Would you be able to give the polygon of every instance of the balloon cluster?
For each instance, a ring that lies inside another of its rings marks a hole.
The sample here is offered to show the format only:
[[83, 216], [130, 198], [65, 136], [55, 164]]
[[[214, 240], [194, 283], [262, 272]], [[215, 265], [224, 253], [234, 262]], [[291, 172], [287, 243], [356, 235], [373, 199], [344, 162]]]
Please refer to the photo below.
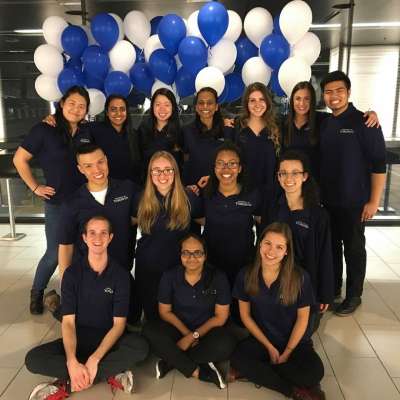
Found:
[[187, 20], [175, 14], [154, 17], [150, 22], [143, 13], [135, 10], [128, 13], [123, 20], [113, 13], [99, 13], [92, 19], [90, 27], [70, 25], [60, 17], [53, 16], [46, 19], [43, 25], [43, 34], [47, 43], [37, 47], [34, 56], [35, 64], [42, 74], [36, 79], [35, 88], [40, 97], [49, 101], [58, 101], [68, 88], [75, 85], [86, 86], [91, 99], [90, 115], [96, 115], [104, 109], [105, 96], [112, 94], [128, 96], [133, 87], [148, 96], [161, 87], [167, 87], [180, 97], [192, 95], [201, 88], [207, 86], [213, 87], [219, 95], [219, 102], [231, 102], [241, 97], [245, 86], [257, 81], [267, 84], [278, 96], [289, 95], [294, 85], [300, 81], [309, 80], [311, 76], [311, 66], [319, 56], [321, 45], [317, 36], [308, 31], [312, 20], [311, 8], [303, 0], [293, 0], [284, 7], [279, 15], [273, 18], [266, 8], [256, 7], [248, 12], [243, 22], [235, 11], [227, 10], [223, 4], [213, 1], [207, 3], [199, 10], [192, 13]]

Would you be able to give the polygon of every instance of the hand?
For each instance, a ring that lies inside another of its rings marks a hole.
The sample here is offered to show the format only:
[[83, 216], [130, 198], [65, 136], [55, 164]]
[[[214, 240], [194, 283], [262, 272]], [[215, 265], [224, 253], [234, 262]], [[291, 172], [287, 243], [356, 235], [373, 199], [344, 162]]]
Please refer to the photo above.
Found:
[[97, 358], [92, 355], [91, 355], [86, 362], [85, 365], [89, 373], [90, 385], [92, 385], [97, 374], [98, 369], [98, 365], [99, 361]]
[[56, 120], [54, 115], [48, 115], [44, 118], [43, 118], [42, 122], [43, 122], [53, 127], [56, 127]]
[[209, 178], [209, 176], [205, 176], [201, 177], [197, 183], [197, 186], [202, 189], [207, 185]]
[[374, 127], [378, 128], [380, 127], [380, 123], [379, 122], [378, 117], [375, 111], [368, 111], [364, 113], [363, 117], [366, 118], [365, 125], [368, 127]]
[[86, 366], [78, 362], [78, 360], [74, 360], [67, 363], [67, 367], [69, 375], [71, 382], [71, 391], [81, 391], [88, 388], [90, 385], [90, 379], [89, 372]]
[[281, 364], [286, 363], [290, 356], [291, 352], [290, 350], [285, 349], [285, 351], [280, 355], [278, 359], [277, 364]]
[[376, 213], [378, 209], [378, 205], [369, 201], [364, 206], [361, 217], [361, 221], [364, 222], [372, 218]]
[[224, 121], [224, 125], [225, 127], [229, 127], [234, 128], [235, 124], [235, 120], [230, 118], [224, 118], [223, 121]]
[[319, 312], [321, 313], [325, 313], [327, 310], [329, 306], [329, 304], [321, 304], [323, 303], [319, 304]]
[[198, 186], [196, 185], [187, 185], [186, 188], [192, 192], [197, 196], [199, 196], [200, 192], [200, 190]]
[[279, 359], [280, 355], [279, 351], [272, 345], [269, 345], [271, 346], [267, 348], [268, 354], [269, 352], [270, 360], [271, 364], [277, 364]]
[[47, 199], [49, 199], [56, 193], [54, 188], [53, 188], [49, 186], [41, 185], [40, 185], [32, 192], [35, 194], [40, 197]]
[[185, 351], [189, 349], [192, 345], [195, 340], [193, 337], [193, 333], [191, 332], [184, 336], [177, 342], [177, 346], [183, 351]]

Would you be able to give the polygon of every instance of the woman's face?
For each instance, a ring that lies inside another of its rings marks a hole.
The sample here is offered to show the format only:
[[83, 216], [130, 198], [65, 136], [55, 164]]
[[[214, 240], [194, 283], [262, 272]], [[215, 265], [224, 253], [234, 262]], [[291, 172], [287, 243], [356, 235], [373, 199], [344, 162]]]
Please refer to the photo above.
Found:
[[173, 109], [171, 101], [165, 96], [160, 94], [156, 96], [153, 106], [153, 111], [154, 115], [159, 122], [168, 122], [168, 121], [172, 114], [172, 109]]
[[150, 170], [151, 178], [154, 185], [160, 194], [164, 196], [168, 194], [172, 188], [174, 181], [174, 176], [175, 172], [173, 167], [170, 161], [165, 158], [161, 157], [154, 160], [151, 165]]
[[257, 117], [257, 118], [262, 117], [267, 110], [267, 105], [266, 100], [262, 92], [257, 90], [252, 92], [249, 96], [248, 103], [248, 109], [250, 116]]
[[295, 93], [293, 97], [293, 105], [295, 114], [302, 115], [306, 115], [308, 114], [310, 110], [311, 98], [310, 93], [308, 89], [300, 89], [295, 92]]
[[308, 174], [304, 172], [303, 165], [301, 161], [297, 160], [284, 160], [279, 164], [278, 178], [279, 182], [285, 193], [290, 194], [296, 194], [301, 195], [302, 187], [303, 183], [308, 179]]
[[73, 93], [67, 97], [60, 105], [62, 109], [62, 113], [65, 119], [71, 124], [76, 125], [84, 119], [87, 112], [87, 103], [84, 97], [77, 93]]
[[195, 109], [201, 120], [208, 120], [212, 119], [215, 113], [218, 109], [218, 105], [213, 93], [207, 91], [203, 91], [198, 94], [197, 101]]
[[113, 127], [117, 129], [121, 129], [127, 118], [127, 111], [125, 103], [122, 99], [117, 98], [110, 101], [107, 111], [107, 115]]
[[287, 242], [285, 236], [282, 234], [274, 232], [267, 232], [263, 238], [260, 243], [260, 249], [259, 249], [262, 262], [262, 265], [265, 266], [275, 267], [279, 266], [283, 259], [287, 254]]
[[181, 261], [186, 270], [191, 272], [196, 271], [201, 271], [203, 267], [206, 258], [203, 246], [197, 239], [190, 237], [182, 243], [181, 252]]
[[214, 168], [215, 174], [220, 184], [225, 185], [236, 184], [238, 176], [242, 169], [239, 157], [237, 153], [233, 151], [227, 150], [228, 151], [223, 150], [218, 153], [216, 159]]

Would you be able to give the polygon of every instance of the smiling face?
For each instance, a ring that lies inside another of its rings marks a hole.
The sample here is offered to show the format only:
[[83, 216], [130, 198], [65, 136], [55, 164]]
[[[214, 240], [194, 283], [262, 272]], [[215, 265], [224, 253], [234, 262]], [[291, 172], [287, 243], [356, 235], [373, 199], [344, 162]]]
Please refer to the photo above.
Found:
[[84, 174], [88, 181], [89, 188], [103, 188], [107, 186], [108, 182], [108, 166], [107, 159], [104, 153], [100, 148], [90, 153], [84, 154], [80, 154], [78, 157], [78, 168], [81, 173]]
[[72, 125], [76, 125], [84, 119], [87, 112], [87, 103], [84, 97], [77, 93], [73, 93], [67, 97], [64, 101], [60, 102], [60, 106], [62, 109], [62, 113], [65, 119]]
[[346, 110], [348, 106], [350, 94], [350, 90], [346, 86], [344, 81], [333, 81], [326, 84], [323, 91], [323, 95], [326, 106], [330, 108], [335, 116], [340, 114]]
[[125, 102], [122, 99], [116, 98], [112, 100], [111, 100], [108, 107], [107, 111], [107, 115], [111, 124], [117, 131], [121, 130], [127, 118], [127, 111]]
[[172, 114], [173, 108], [171, 101], [165, 96], [160, 94], [158, 95], [157, 95], [154, 101], [153, 108], [153, 112], [155, 117], [159, 123], [164, 123], [168, 121]]
[[285, 237], [283, 234], [269, 231], [265, 234], [260, 243], [260, 253], [262, 265], [264, 267], [272, 267], [274, 268], [279, 267], [282, 261], [287, 254], [287, 242]]
[[110, 229], [108, 221], [101, 219], [93, 219], [88, 222], [86, 228], [86, 232], [82, 236], [85, 243], [87, 244], [89, 252], [95, 255], [100, 255], [105, 253], [109, 244], [113, 238], [113, 234], [110, 233]]
[[158, 192], [164, 196], [168, 194], [171, 190], [173, 186], [174, 182], [174, 177], [175, 173], [174, 168], [170, 161], [165, 158], [161, 157], [154, 160], [153, 161], [150, 166], [150, 172], [152, 181]]
[[310, 110], [311, 97], [310, 93], [308, 89], [300, 89], [295, 92], [295, 93], [293, 97], [293, 106], [295, 114], [303, 116], [308, 114]]
[[214, 168], [215, 174], [221, 186], [222, 185], [228, 185], [237, 184], [237, 179], [242, 169], [239, 157], [237, 153], [233, 151], [227, 150], [223, 150], [218, 153], [216, 159]]
[[208, 121], [212, 120], [214, 115], [218, 108], [217, 100], [212, 92], [205, 90], [197, 94], [197, 100], [195, 108], [197, 113], [202, 121]]
[[308, 179], [308, 174], [304, 172], [303, 164], [298, 160], [284, 160], [279, 164], [278, 178], [279, 182], [285, 193], [290, 194], [297, 194], [301, 197], [303, 183]]
[[262, 92], [257, 90], [256, 90], [249, 94], [247, 107], [250, 115], [250, 117], [254, 117], [258, 118], [262, 117], [267, 110], [267, 105], [266, 100]]
[[182, 243], [181, 250], [181, 260], [182, 264], [188, 272], [200, 272], [203, 268], [206, 257], [202, 243], [192, 237], [190, 237]]

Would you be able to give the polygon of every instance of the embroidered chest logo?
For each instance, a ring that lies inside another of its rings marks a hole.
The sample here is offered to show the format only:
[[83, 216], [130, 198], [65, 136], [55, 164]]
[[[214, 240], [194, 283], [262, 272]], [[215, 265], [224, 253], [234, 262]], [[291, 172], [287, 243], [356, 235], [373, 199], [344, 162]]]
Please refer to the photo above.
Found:
[[129, 197], [125, 195], [121, 196], [120, 196], [113, 199], [114, 204], [115, 203], [118, 203], [129, 199]]
[[304, 228], [309, 229], [309, 225], [305, 222], [301, 221], [296, 221], [296, 223], [295, 221], [296, 225], [302, 226]]
[[114, 293], [112, 288], [108, 287], [104, 289], [104, 292], [108, 294], [113, 294]]
[[252, 207], [252, 203], [247, 201], [239, 200], [234, 203], [238, 206], [245, 207]]
[[90, 140], [87, 138], [81, 138], [80, 141], [82, 143], [90, 143]]
[[347, 128], [344, 128], [340, 129], [339, 133], [342, 134], [353, 134], [354, 132], [354, 130], [350, 128], [351, 129]]

